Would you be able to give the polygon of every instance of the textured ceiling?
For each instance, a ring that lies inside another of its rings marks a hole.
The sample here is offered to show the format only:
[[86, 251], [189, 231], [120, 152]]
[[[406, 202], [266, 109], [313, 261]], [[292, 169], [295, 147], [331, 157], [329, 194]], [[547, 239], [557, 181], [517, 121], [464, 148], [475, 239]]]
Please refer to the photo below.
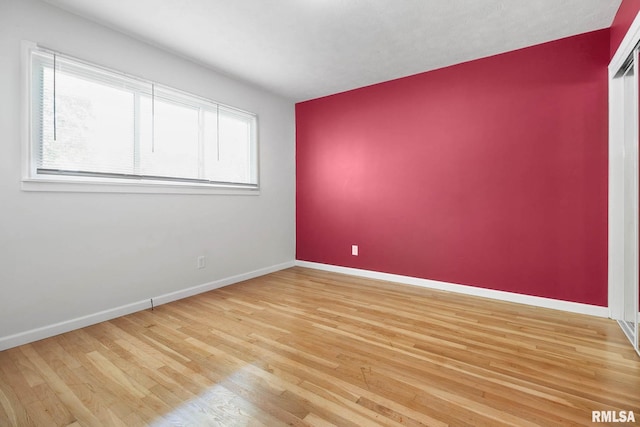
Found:
[[610, 26], [622, 0], [45, 0], [50, 3], [220, 71], [237, 77], [295, 101], [302, 101], [500, 53]]

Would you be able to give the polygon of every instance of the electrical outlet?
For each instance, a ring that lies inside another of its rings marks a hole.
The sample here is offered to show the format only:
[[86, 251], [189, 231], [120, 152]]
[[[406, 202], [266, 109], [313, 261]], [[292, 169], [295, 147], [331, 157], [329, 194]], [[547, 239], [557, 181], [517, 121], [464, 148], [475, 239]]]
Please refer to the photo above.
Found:
[[353, 256], [358, 256], [358, 245], [352, 245], [352, 250], [351, 252]]
[[200, 256], [198, 257], [197, 258], [197, 269], [204, 269], [206, 266], [206, 261], [205, 256]]

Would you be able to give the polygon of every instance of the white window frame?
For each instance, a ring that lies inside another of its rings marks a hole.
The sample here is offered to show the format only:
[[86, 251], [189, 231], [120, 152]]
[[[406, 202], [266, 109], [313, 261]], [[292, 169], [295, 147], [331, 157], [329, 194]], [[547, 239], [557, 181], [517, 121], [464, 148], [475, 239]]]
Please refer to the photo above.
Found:
[[[21, 110], [22, 144], [22, 174], [21, 187], [23, 191], [84, 192], [128, 193], [177, 194], [214, 194], [237, 195], [260, 195], [260, 166], [258, 136], [258, 120], [256, 115], [237, 108], [228, 106], [174, 88], [166, 87], [173, 92], [183, 94], [187, 97], [200, 99], [206, 102], [254, 116], [254, 131], [252, 137], [252, 145], [254, 149], [256, 185], [238, 185], [231, 183], [201, 183], [175, 180], [137, 179], [122, 179], [103, 177], [63, 175], [37, 174], [37, 157], [38, 141], [34, 140], [32, 109], [32, 65], [31, 52], [35, 49], [50, 50], [30, 41], [22, 41], [21, 45], [22, 83], [22, 106]], [[102, 68], [111, 73], [121, 74], [126, 77], [146, 81], [118, 71], [87, 62], [91, 67]], [[80, 62], [86, 62], [69, 55], [64, 55]]]

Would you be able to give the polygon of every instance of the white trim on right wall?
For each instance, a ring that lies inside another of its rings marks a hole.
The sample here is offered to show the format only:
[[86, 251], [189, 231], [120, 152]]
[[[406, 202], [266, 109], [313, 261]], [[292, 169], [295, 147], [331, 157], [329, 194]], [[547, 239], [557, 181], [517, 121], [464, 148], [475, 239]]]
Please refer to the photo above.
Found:
[[451, 283], [400, 275], [319, 263], [297, 260], [295, 264], [297, 266], [367, 278], [386, 281], [427, 288], [440, 290], [510, 302], [518, 303], [533, 306], [601, 317], [608, 317], [608, 309], [605, 307], [527, 295]]

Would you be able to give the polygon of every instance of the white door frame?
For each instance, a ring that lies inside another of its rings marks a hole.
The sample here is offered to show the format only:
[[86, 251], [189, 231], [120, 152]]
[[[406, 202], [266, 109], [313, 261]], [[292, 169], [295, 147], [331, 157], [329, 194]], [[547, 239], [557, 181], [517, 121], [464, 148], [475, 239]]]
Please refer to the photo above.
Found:
[[[624, 66], [626, 61], [640, 42], [640, 14], [638, 14], [632, 24], [608, 66], [609, 96], [609, 152], [608, 219], [608, 302], [611, 318], [618, 320], [623, 319], [624, 309], [624, 276], [625, 272], [624, 251], [624, 140], [625, 129], [624, 116], [624, 82], [622, 78], [616, 78], [618, 71]], [[638, 114], [634, 114], [635, 121], [634, 132], [638, 131], [639, 122]], [[637, 270], [639, 261], [636, 257], [635, 261]], [[638, 352], [637, 338], [634, 346]], [[638, 214], [636, 206], [636, 219]], [[635, 97], [637, 98], [637, 87]]]

